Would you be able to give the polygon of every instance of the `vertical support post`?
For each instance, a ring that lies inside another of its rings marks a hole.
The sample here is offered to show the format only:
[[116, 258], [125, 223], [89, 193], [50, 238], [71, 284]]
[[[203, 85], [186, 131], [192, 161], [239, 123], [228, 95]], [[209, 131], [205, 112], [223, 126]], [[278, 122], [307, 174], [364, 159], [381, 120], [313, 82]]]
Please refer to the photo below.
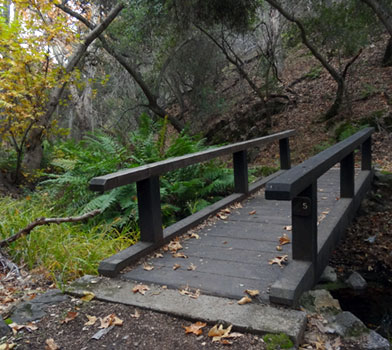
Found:
[[233, 157], [234, 179], [234, 187], [235, 193], [249, 193], [248, 173], [247, 152], [248, 151], [245, 150], [233, 153]]
[[317, 244], [317, 180], [312, 183], [296, 197], [292, 201], [292, 254], [294, 260], [298, 260], [311, 261], [313, 265], [313, 270], [314, 282], [315, 282], [317, 267], [317, 253], [318, 249]]
[[355, 183], [354, 174], [354, 152], [352, 152], [340, 161], [340, 198], [354, 198], [354, 187]]
[[289, 147], [289, 138], [284, 138], [279, 140], [280, 161], [280, 168], [286, 170], [291, 168], [290, 145]]
[[369, 136], [369, 138], [361, 145], [362, 163], [362, 170], [370, 170], [372, 169], [371, 144], [371, 136]]
[[163, 235], [160, 200], [160, 191], [159, 176], [154, 176], [137, 182], [137, 192], [138, 202], [139, 220], [141, 239], [141, 241], [148, 242], [158, 242], [163, 240]]

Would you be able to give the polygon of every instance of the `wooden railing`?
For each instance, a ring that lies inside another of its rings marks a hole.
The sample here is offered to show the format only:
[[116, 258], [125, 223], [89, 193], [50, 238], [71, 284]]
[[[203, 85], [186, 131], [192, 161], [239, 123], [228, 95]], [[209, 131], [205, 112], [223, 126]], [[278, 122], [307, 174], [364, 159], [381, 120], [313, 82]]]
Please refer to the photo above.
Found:
[[370, 173], [372, 169], [371, 158], [371, 135], [374, 131], [374, 128], [366, 128], [346, 139], [285, 172], [272, 180], [266, 184], [265, 198], [275, 200], [291, 200], [292, 224], [292, 256], [294, 260], [310, 261], [313, 265], [313, 271], [316, 282], [316, 274], [321, 272], [317, 267], [317, 256], [318, 252], [317, 239], [317, 179], [337, 163], [340, 162], [340, 198], [353, 198], [355, 193], [354, 162], [354, 151], [360, 146], [362, 156], [361, 161], [361, 170]]
[[141, 241], [157, 243], [162, 241], [164, 237], [163, 235], [160, 200], [160, 187], [159, 176], [171, 171], [226, 155], [232, 155], [233, 159], [234, 181], [234, 189], [236, 193], [241, 193], [245, 194], [249, 193], [248, 174], [247, 150], [252, 147], [262, 146], [279, 139], [280, 151], [280, 161], [281, 169], [290, 169], [290, 158], [289, 137], [295, 134], [295, 130], [289, 130], [267, 136], [247, 141], [246, 141], [178, 157], [172, 158], [154, 163], [134, 168], [123, 170], [107, 175], [93, 178], [90, 183], [90, 189], [96, 191], [104, 191], [136, 182], [137, 186], [138, 209], [139, 213], [139, 225], [141, 233]]

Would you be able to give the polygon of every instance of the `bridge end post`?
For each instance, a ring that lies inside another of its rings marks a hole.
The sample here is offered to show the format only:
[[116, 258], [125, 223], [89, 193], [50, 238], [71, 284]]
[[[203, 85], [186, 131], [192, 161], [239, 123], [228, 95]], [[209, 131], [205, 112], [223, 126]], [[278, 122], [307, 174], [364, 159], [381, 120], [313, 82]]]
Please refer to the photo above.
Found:
[[162, 218], [161, 215], [160, 189], [159, 178], [158, 176], [154, 176], [137, 182], [137, 188], [138, 206], [139, 216], [140, 236], [142, 242], [158, 242], [163, 240]]
[[313, 267], [313, 283], [316, 282], [317, 260], [318, 249], [317, 242], [317, 181], [314, 181], [304, 190], [292, 199], [292, 251], [293, 259], [296, 260], [308, 261], [312, 263]]
[[248, 151], [244, 150], [233, 153], [233, 157], [234, 179], [234, 187], [235, 193], [249, 193], [248, 171], [247, 152]]
[[289, 147], [289, 138], [284, 138], [279, 140], [280, 161], [280, 168], [283, 170], [287, 170], [291, 168], [290, 145]]
[[355, 183], [354, 162], [354, 153], [352, 152], [340, 161], [340, 198], [353, 198], [355, 190]]
[[369, 170], [369, 172], [372, 168], [372, 164], [371, 147], [371, 136], [369, 136], [369, 137], [361, 146], [362, 161], [361, 168], [363, 170]]

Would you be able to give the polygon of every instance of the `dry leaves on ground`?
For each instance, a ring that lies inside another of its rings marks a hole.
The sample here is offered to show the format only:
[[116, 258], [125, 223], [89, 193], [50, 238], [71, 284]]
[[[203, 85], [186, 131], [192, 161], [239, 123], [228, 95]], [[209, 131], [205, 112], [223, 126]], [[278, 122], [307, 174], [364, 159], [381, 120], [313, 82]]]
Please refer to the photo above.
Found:
[[279, 243], [281, 246], [287, 244], [289, 244], [291, 241], [289, 237], [288, 238], [287, 234], [283, 234], [283, 236], [281, 237], [279, 237]]
[[197, 321], [199, 322], [194, 323], [189, 326], [183, 326], [185, 329], [185, 334], [192, 333], [196, 335], [201, 335], [202, 333], [202, 328], [204, 328], [207, 324], [208, 323]]
[[143, 295], [145, 295], [146, 291], [150, 290], [150, 289], [147, 285], [139, 284], [135, 286], [134, 286], [133, 290], [132, 288], [133, 293], [139, 293]]
[[184, 258], [184, 259], [188, 258], [185, 254], [181, 252], [178, 252], [171, 255], [175, 258]]
[[129, 315], [131, 316], [131, 317], [136, 319], [140, 318], [141, 314], [140, 313], [136, 308], [134, 314]]
[[240, 299], [237, 303], [237, 304], [242, 305], [249, 303], [253, 302], [252, 301], [252, 299], [247, 296], [244, 296], [244, 297]]
[[257, 290], [245, 289], [247, 290], [243, 291], [252, 297], [254, 297], [260, 294], [259, 290]]
[[105, 329], [111, 326], [121, 326], [123, 325], [123, 321], [114, 314], [109, 314], [109, 315], [103, 318], [100, 318], [100, 320], [101, 324], [100, 324], [99, 328], [104, 329]]
[[179, 264], [174, 264], [173, 266], [173, 270], [176, 270], [180, 268], [182, 266]]
[[269, 260], [269, 263], [270, 265], [275, 264], [279, 265], [282, 269], [283, 268], [283, 264], [286, 264], [288, 260], [288, 255], [284, 255], [282, 256], [278, 256], [274, 258]]
[[92, 300], [93, 298], [94, 300], [95, 294], [89, 291], [83, 291], [84, 296], [82, 297], [81, 298], [82, 301], [88, 302]]
[[284, 229], [288, 231], [292, 231], [292, 225], [286, 225], [288, 226], [284, 226]]
[[243, 334], [235, 332], [231, 333], [232, 325], [231, 325], [225, 329], [224, 327], [223, 329], [223, 325], [214, 325], [210, 330], [208, 333], [208, 337], [212, 337], [212, 342], [219, 342], [222, 344], [227, 345], [231, 345], [232, 343], [231, 341], [226, 338], [236, 338], [241, 337], [244, 335]]
[[175, 253], [176, 252], [179, 250], [183, 249], [183, 248], [179, 241], [176, 239], [177, 240], [173, 240], [167, 245], [169, 246], [167, 246], [170, 251]]
[[20, 325], [16, 323], [13, 323], [9, 324], [9, 326], [12, 330], [13, 334], [16, 335], [19, 330], [24, 329], [25, 329], [31, 332], [37, 330], [38, 328], [34, 323], [30, 322], [24, 325]]
[[150, 264], [146, 263], [143, 264], [143, 269], [147, 271], [150, 271], [154, 269], [154, 266]]
[[188, 286], [183, 289], [179, 290], [179, 293], [182, 295], [188, 296], [194, 299], [197, 299], [200, 295], [200, 289], [196, 289], [193, 293], [191, 290]]
[[192, 263], [187, 267], [187, 270], [191, 271], [196, 270], [197, 266]]
[[83, 324], [86, 326], [91, 326], [95, 324], [97, 320], [97, 317], [95, 316], [87, 315], [86, 313], [86, 316], [88, 320], [88, 321]]
[[55, 343], [55, 342], [53, 338], [48, 338], [50, 339], [46, 339], [45, 344], [45, 350], [57, 350], [61, 348]]
[[256, 210], [253, 210], [249, 212], [249, 215], [253, 215], [256, 214]]
[[70, 311], [67, 314], [67, 315], [64, 320], [61, 321], [61, 323], [68, 323], [73, 320], [78, 316], [78, 312]]

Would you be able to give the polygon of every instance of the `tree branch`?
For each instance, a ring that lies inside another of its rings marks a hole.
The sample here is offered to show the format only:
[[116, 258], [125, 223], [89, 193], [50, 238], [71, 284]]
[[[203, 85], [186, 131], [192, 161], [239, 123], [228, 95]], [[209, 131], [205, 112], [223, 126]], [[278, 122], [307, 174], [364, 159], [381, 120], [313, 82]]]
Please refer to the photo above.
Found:
[[46, 225], [54, 223], [58, 224], [66, 222], [77, 222], [85, 220], [95, 216], [101, 213], [101, 210], [97, 209], [97, 210], [92, 211], [77, 217], [53, 218], [47, 218], [43, 217], [36, 220], [17, 233], [10, 237], [1, 241], [0, 242], [0, 247], [7, 246], [11, 243], [23, 236], [27, 235], [37, 226]]

